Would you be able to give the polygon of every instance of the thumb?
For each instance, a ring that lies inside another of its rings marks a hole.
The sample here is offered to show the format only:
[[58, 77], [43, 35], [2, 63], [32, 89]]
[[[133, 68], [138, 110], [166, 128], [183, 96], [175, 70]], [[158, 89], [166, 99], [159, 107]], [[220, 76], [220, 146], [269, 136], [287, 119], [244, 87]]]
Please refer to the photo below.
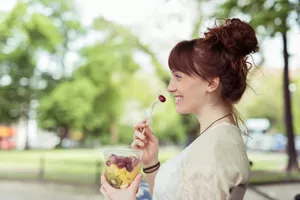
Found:
[[148, 119], [148, 117], [146, 117], [143, 121], [143, 123], [146, 123]]
[[142, 175], [140, 174], [138, 174], [135, 178], [131, 185], [130, 184], [130, 188], [132, 188], [135, 192], [139, 187], [139, 185], [142, 179]]

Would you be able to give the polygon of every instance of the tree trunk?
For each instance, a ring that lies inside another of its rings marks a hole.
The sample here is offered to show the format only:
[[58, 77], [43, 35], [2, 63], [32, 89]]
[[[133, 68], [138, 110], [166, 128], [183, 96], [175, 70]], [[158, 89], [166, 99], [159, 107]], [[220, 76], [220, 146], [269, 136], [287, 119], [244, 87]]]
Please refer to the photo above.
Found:
[[25, 130], [26, 128], [25, 133], [25, 143], [24, 150], [28, 150], [30, 149], [29, 138], [30, 140], [29, 135], [29, 121], [30, 117], [29, 113], [30, 107], [29, 105], [30, 103], [26, 104], [25, 103], [23, 114], [25, 122], [26, 127]]
[[60, 141], [58, 145], [57, 144], [56, 148], [62, 148], [62, 143], [64, 139], [68, 138], [69, 134], [69, 128], [66, 126], [61, 127], [59, 129], [59, 133]]
[[118, 127], [116, 122], [111, 122], [110, 126], [111, 140], [111, 144], [116, 144], [118, 142], [119, 138]]
[[299, 168], [297, 160], [297, 153], [295, 148], [293, 122], [291, 110], [292, 105], [291, 104], [291, 100], [289, 88], [289, 62], [288, 64], [289, 57], [287, 47], [287, 36], [285, 31], [283, 34], [282, 32], [283, 45], [284, 65], [284, 71], [283, 75], [284, 81], [283, 87], [284, 85], [284, 104], [285, 122], [286, 132], [288, 140], [287, 147], [288, 161], [287, 165], [286, 170], [289, 173], [293, 171], [299, 171]]
[[25, 119], [26, 128], [25, 133], [26, 137], [25, 135], [26, 140], [25, 138], [25, 143], [24, 150], [29, 150], [30, 149], [29, 140], [29, 119], [27, 116]]

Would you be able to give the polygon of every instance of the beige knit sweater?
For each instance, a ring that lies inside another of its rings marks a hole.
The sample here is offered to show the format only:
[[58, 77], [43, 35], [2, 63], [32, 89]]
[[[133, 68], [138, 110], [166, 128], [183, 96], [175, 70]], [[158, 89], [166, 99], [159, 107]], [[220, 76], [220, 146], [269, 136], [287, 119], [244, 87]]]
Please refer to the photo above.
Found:
[[229, 123], [223, 122], [208, 130], [200, 136], [190, 145], [188, 153], [182, 161], [182, 165], [179, 170], [180, 178], [176, 195], [176, 200], [242, 200], [245, 193], [250, 173], [249, 162], [242, 137], [242, 133], [239, 128]]

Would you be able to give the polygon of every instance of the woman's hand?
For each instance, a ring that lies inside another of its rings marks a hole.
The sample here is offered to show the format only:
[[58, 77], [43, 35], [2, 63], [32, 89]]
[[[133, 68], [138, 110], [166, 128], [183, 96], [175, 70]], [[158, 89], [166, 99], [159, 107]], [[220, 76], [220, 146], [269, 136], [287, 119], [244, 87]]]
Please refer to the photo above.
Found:
[[105, 173], [103, 173], [101, 177], [101, 185], [100, 192], [104, 195], [105, 199], [106, 200], [121, 200], [119, 199], [126, 200], [136, 200], [136, 194], [138, 191], [139, 185], [142, 179], [142, 175], [140, 174], [138, 174], [132, 183], [128, 188], [122, 189], [116, 189], [109, 185], [106, 178]]
[[[158, 162], [158, 157], [159, 147], [158, 140], [149, 127], [146, 123], [147, 119], [143, 120], [145, 121], [139, 123], [135, 126], [134, 133], [134, 140], [130, 146], [134, 149], [138, 149], [143, 151], [142, 163], [144, 167], [148, 167], [154, 165]], [[144, 134], [142, 134], [143, 129], [145, 129], [145, 130]]]

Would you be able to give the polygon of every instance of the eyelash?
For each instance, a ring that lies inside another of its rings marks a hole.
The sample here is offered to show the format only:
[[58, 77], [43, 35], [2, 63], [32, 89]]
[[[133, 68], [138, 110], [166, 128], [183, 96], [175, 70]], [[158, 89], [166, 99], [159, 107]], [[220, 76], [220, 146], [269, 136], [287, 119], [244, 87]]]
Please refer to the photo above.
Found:
[[175, 73], [175, 77], [178, 79], [182, 78], [180, 75], [176, 74]]

